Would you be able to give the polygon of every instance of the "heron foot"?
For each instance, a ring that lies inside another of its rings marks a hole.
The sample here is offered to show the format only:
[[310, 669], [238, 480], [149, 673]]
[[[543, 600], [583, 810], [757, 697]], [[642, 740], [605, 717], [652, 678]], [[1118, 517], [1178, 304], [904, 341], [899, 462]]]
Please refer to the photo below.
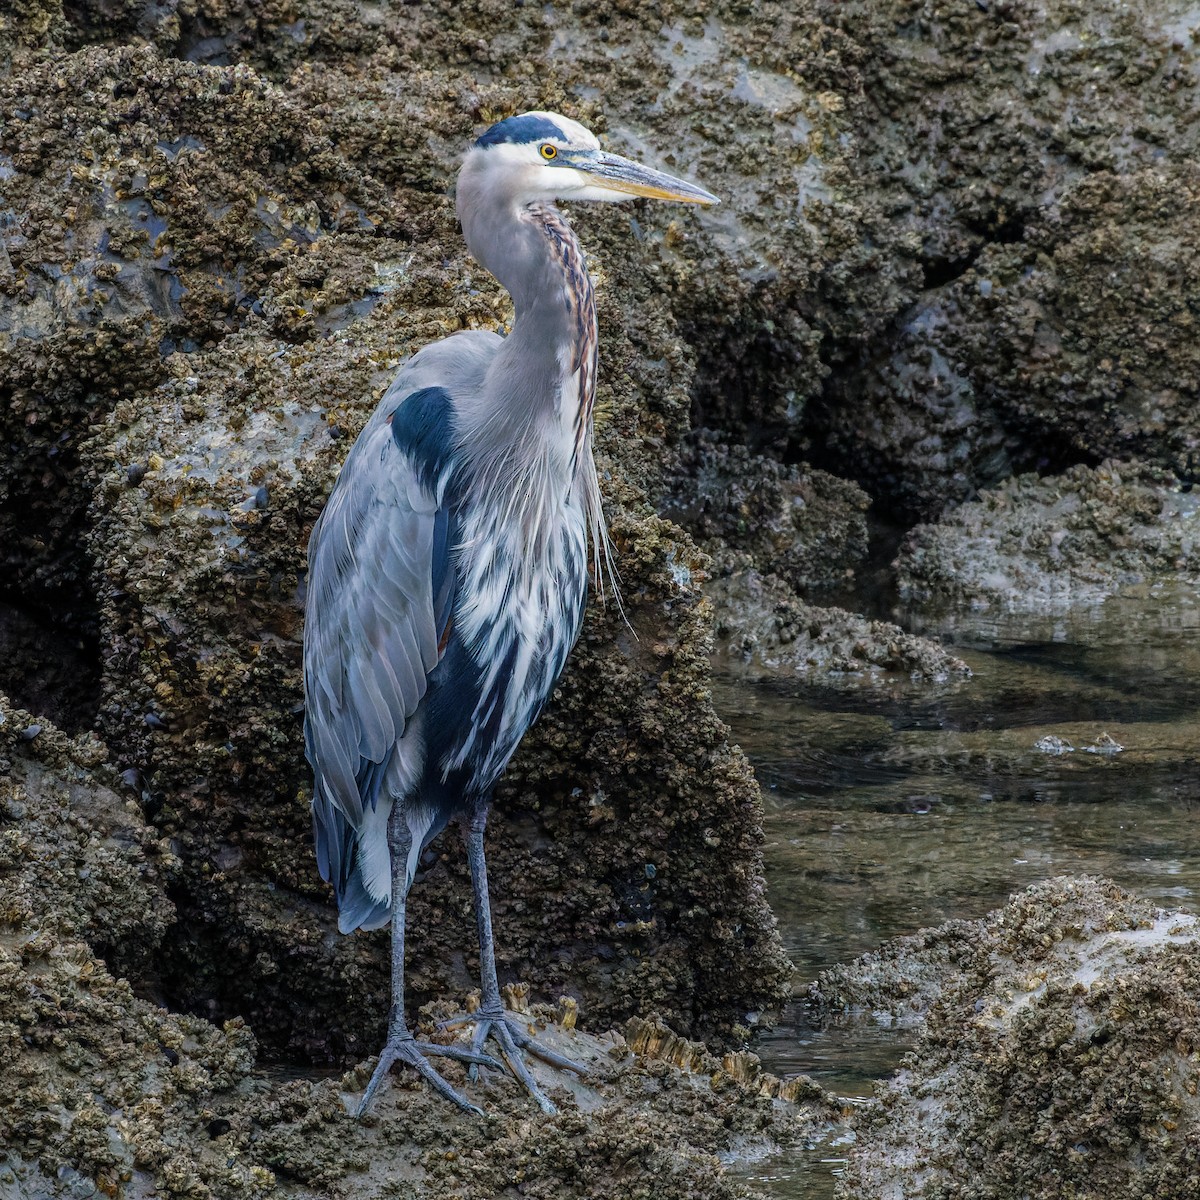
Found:
[[[485, 1058], [482, 1048], [489, 1039], [495, 1041], [512, 1074], [520, 1081], [545, 1113], [554, 1114], [558, 1109], [537, 1084], [526, 1065], [522, 1050], [559, 1069], [571, 1071], [583, 1078], [588, 1072], [586, 1067], [542, 1045], [528, 1031], [523, 1021], [500, 1006], [485, 1007], [474, 1012], [463, 1014], [440, 1023], [439, 1028], [446, 1029], [473, 1023], [475, 1027], [471, 1045], [471, 1051]], [[486, 1063], [473, 1063], [468, 1076], [473, 1082], [479, 1077], [481, 1065], [491, 1065]]]
[[397, 1062], [410, 1066], [440, 1094], [463, 1110], [482, 1117], [483, 1112], [443, 1078], [426, 1059], [432, 1055], [469, 1063], [473, 1072], [481, 1065], [501, 1069], [501, 1062], [473, 1047], [469, 1050], [454, 1046], [418, 1041], [405, 1030], [398, 1034], [391, 1034], [380, 1055], [379, 1060], [355, 1113], [356, 1119], [361, 1118], [369, 1108], [382, 1082]]

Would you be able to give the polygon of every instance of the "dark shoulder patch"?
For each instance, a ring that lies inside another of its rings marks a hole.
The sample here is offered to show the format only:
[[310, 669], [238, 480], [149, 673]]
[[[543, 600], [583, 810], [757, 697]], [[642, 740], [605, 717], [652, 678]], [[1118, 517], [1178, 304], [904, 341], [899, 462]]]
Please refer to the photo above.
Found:
[[475, 142], [477, 146], [484, 147], [504, 143], [526, 144], [548, 139], [567, 140], [563, 131], [552, 121], [547, 118], [526, 114], [506, 118], [490, 128]]
[[410, 458], [416, 468], [421, 485], [434, 492], [438, 478], [449, 464], [453, 452], [454, 438], [454, 416], [451, 396], [443, 388], [429, 387], [412, 393], [399, 404], [390, 421], [393, 438], [398, 448]]

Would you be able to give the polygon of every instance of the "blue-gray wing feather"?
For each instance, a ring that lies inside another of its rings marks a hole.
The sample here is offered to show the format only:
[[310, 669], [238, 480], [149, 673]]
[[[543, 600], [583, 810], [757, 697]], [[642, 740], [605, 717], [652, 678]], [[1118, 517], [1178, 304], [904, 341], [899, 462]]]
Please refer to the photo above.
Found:
[[452, 605], [453, 583], [449, 560], [448, 515], [437, 493], [438, 481], [398, 443], [386, 415], [376, 414], [353, 448], [310, 539], [304, 651], [306, 752], [315, 774], [313, 811], [318, 863], [322, 876], [336, 887], [344, 918], [355, 916], [346, 907], [378, 906], [365, 894], [355, 874], [356, 839], [367, 810], [375, 808], [385, 775], [396, 768], [394, 756], [420, 754], [420, 746], [407, 746], [402, 738], [426, 691]]

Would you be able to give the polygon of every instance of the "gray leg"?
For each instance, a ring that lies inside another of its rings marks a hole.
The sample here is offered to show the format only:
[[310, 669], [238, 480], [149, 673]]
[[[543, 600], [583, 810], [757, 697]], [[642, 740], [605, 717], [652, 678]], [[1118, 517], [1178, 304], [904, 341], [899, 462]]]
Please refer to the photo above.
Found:
[[[476, 1013], [444, 1023], [449, 1026], [467, 1020], [477, 1023], [471, 1050], [482, 1055], [482, 1048], [490, 1037], [499, 1043], [503, 1057], [513, 1073], [524, 1085], [545, 1112], [555, 1113], [555, 1106], [543, 1093], [530, 1073], [521, 1052], [526, 1050], [554, 1066], [584, 1075], [587, 1071], [583, 1066], [538, 1044], [519, 1020], [509, 1015], [503, 1006], [497, 978], [484, 847], [487, 807], [483, 806], [462, 826], [471, 873], [480, 952], [482, 1005]], [[472, 1066], [472, 1078], [477, 1074], [477, 1066]]]
[[490, 899], [486, 868], [484, 838], [488, 810], [483, 806], [464, 825], [463, 830], [472, 882], [473, 904], [476, 918], [479, 947], [483, 1008], [502, 1007], [497, 977], [494, 941], [490, 911]]
[[367, 1111], [380, 1085], [396, 1062], [402, 1062], [413, 1068], [438, 1092], [464, 1110], [482, 1115], [481, 1111], [448, 1083], [426, 1060], [426, 1056], [432, 1055], [497, 1067], [501, 1066], [495, 1059], [475, 1049], [468, 1051], [453, 1047], [417, 1041], [407, 1028], [404, 1013], [404, 970], [405, 914], [407, 884], [406, 865], [412, 837], [398, 803], [393, 808], [388, 824], [392, 895], [391, 946], [392, 1005], [390, 1009], [387, 1040], [356, 1113], [360, 1117]]

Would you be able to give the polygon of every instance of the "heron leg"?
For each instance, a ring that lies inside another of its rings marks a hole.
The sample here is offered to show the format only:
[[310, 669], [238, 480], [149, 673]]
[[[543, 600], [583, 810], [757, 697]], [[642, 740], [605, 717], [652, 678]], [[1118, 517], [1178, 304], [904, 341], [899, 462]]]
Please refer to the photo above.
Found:
[[[554, 1113], [557, 1109], [534, 1080], [523, 1058], [522, 1051], [527, 1051], [555, 1067], [572, 1071], [581, 1076], [587, 1073], [585, 1067], [539, 1044], [520, 1019], [507, 1012], [501, 997], [497, 977], [484, 846], [487, 806], [480, 806], [463, 828], [472, 880], [473, 898], [479, 939], [481, 970], [481, 1007], [466, 1018], [476, 1025], [471, 1047], [473, 1052], [480, 1054], [489, 1038], [498, 1043], [503, 1057], [514, 1075], [518, 1078], [545, 1112]], [[478, 1076], [478, 1065], [471, 1066], [472, 1080]], [[444, 1025], [458, 1024], [462, 1019], [457, 1018]]]
[[407, 860], [411, 842], [411, 834], [399, 804], [395, 804], [389, 817], [388, 834], [391, 869], [391, 961], [392, 1003], [389, 1015], [387, 1040], [355, 1115], [360, 1118], [369, 1108], [379, 1088], [395, 1063], [399, 1062], [409, 1065], [440, 1094], [463, 1110], [482, 1116], [482, 1111], [445, 1080], [427, 1061], [427, 1056], [439, 1056], [471, 1063], [473, 1068], [479, 1065], [501, 1067], [497, 1060], [474, 1047], [470, 1050], [417, 1040], [408, 1029], [404, 1014], [404, 973], [405, 915], [407, 884]]

